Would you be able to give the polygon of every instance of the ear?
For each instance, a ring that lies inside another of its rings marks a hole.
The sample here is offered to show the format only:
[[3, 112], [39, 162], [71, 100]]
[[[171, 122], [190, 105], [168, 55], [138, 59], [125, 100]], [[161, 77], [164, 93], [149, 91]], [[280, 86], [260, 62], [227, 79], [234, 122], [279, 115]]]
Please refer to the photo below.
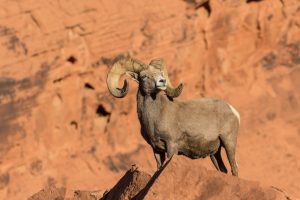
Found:
[[128, 71], [125, 73], [130, 76], [132, 80], [136, 81], [137, 83], [138, 81], [138, 74], [134, 72]]

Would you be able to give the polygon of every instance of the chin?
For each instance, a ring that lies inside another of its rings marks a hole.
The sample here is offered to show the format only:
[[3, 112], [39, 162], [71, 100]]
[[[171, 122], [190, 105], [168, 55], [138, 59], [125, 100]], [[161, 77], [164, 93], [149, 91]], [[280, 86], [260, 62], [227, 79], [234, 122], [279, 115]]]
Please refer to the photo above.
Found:
[[167, 89], [167, 87], [157, 87], [158, 90], [163, 91]]

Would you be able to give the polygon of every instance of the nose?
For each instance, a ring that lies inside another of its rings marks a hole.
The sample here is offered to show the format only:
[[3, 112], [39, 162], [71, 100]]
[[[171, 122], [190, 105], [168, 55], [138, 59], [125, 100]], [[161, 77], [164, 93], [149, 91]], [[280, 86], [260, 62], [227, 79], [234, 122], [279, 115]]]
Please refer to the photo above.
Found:
[[159, 82], [165, 84], [166, 83], [166, 79], [160, 79]]

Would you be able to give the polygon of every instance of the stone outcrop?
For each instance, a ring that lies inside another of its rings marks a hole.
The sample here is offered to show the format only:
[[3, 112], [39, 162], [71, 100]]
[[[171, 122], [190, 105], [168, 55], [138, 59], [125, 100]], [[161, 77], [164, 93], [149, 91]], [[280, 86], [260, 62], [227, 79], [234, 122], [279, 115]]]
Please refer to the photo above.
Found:
[[[162, 200], [169, 199], [178, 200], [183, 199], [190, 200], [199, 199], [207, 200], [205, 199], [216, 200], [220, 199], [229, 200], [241, 200], [239, 199], [254, 200], [258, 199], [265, 200], [291, 200], [293, 199], [280, 189], [273, 187], [262, 185], [257, 182], [244, 180], [230, 175], [225, 175], [219, 172], [208, 170], [203, 167], [194, 168], [184, 158], [174, 159], [171, 162], [166, 164], [163, 168], [158, 171], [151, 177], [148, 173], [141, 170], [134, 166], [124, 174], [124, 175], [112, 189], [102, 194], [102, 195], [96, 192], [88, 192], [76, 191], [73, 196], [68, 198], [65, 194], [65, 189], [52, 187], [41, 191], [27, 200], [43, 200], [49, 198], [55, 199], [54, 197], [63, 200], [128, 200], [132, 199], [137, 200], [147, 199], [152, 200]], [[60, 193], [60, 197], [56, 195]]]

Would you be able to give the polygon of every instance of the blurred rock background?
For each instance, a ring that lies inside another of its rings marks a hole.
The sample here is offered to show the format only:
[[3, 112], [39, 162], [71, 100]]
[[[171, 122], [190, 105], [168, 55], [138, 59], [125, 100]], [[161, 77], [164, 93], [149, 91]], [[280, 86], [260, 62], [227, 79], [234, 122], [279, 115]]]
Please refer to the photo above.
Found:
[[[132, 165], [136, 164], [152, 174], [156, 168], [152, 150], [141, 137], [137, 118], [135, 95], [137, 87], [135, 82], [131, 81], [129, 94], [123, 99], [115, 99], [108, 93], [105, 80], [109, 67], [118, 59], [129, 55], [147, 62], [154, 58], [163, 57], [167, 61], [170, 77], [174, 84], [182, 82], [186, 84], [180, 99], [190, 99], [205, 96], [218, 97], [226, 100], [236, 107], [241, 115], [241, 128], [238, 142], [237, 155], [240, 177], [278, 187], [292, 195], [300, 197], [300, 61], [300, 2], [296, 0], [212, 0], [205, 2], [194, 0], [153, 0], [149, 1], [129, 0], [71, 0], [48, 1], [44, 0], [0, 0], [0, 180], [0, 199], [24, 199], [35, 193], [44, 187], [54, 185], [75, 189], [90, 190], [99, 189], [104, 191], [112, 187]], [[190, 161], [190, 167], [204, 166], [208, 169], [214, 169], [209, 158]]]

